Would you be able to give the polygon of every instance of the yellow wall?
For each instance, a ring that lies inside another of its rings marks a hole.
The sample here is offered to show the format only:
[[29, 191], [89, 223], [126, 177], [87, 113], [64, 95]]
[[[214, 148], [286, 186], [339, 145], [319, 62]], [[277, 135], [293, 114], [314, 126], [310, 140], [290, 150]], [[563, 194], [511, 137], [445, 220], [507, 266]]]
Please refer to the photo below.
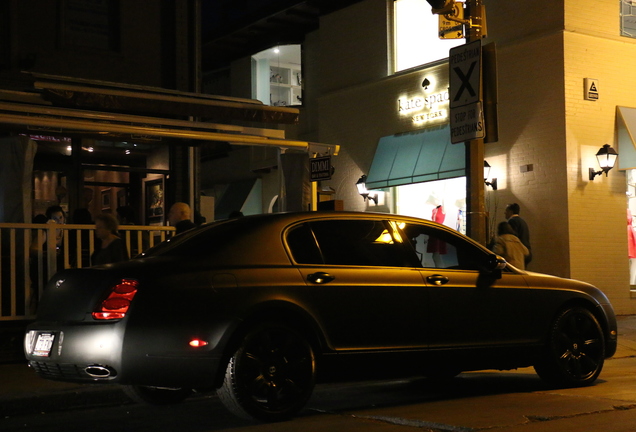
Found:
[[[608, 295], [618, 313], [636, 313], [636, 303], [630, 298], [629, 275], [629, 261], [627, 253], [626, 214], [627, 205], [625, 173], [615, 169], [610, 172], [608, 177], [597, 176], [593, 182], [588, 180], [589, 167], [598, 168], [594, 155], [603, 144], [610, 144], [618, 151], [616, 133], [616, 106], [636, 106], [636, 92], [630, 74], [636, 65], [636, 39], [620, 36], [620, 3], [613, 0], [589, 0], [585, 1], [565, 0], [564, 63], [566, 99], [568, 168], [568, 191], [572, 277], [584, 280], [596, 285]], [[599, 100], [595, 102], [584, 100], [584, 78], [598, 78]]]

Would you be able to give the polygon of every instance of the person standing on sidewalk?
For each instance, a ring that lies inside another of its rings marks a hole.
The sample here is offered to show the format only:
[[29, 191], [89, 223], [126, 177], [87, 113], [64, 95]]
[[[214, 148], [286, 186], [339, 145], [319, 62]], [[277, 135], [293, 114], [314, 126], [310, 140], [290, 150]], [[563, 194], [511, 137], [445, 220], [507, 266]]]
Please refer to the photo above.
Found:
[[494, 253], [502, 256], [507, 262], [520, 269], [525, 269], [525, 258], [529, 253], [528, 249], [520, 240], [516, 235], [509, 223], [504, 221], [499, 223], [497, 235], [492, 249]]
[[175, 226], [175, 236], [187, 230], [194, 228], [195, 226], [191, 219], [191, 210], [189, 205], [183, 202], [176, 202], [171, 207], [168, 215], [168, 219], [170, 226]]
[[525, 266], [527, 267], [532, 259], [532, 251], [530, 243], [530, 233], [526, 221], [519, 216], [520, 208], [519, 204], [513, 203], [506, 206], [505, 211], [505, 216], [508, 222], [513, 229], [523, 245], [528, 249], [529, 253], [525, 258]]

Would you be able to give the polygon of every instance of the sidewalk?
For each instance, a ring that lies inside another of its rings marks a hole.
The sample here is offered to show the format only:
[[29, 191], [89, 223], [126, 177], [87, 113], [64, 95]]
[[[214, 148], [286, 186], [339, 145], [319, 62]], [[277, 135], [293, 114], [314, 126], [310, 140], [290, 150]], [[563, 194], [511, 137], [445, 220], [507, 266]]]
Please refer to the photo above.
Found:
[[[43, 412], [74, 408], [78, 407], [119, 405], [132, 403], [125, 395], [119, 386], [112, 384], [76, 384], [52, 381], [39, 378], [26, 364], [22, 357], [22, 353], [13, 352], [13, 358], [8, 360], [4, 351], [5, 357], [0, 360], [5, 362], [0, 365], [0, 417], [19, 415], [34, 412]], [[636, 357], [636, 315], [618, 316], [618, 349], [614, 358]]]

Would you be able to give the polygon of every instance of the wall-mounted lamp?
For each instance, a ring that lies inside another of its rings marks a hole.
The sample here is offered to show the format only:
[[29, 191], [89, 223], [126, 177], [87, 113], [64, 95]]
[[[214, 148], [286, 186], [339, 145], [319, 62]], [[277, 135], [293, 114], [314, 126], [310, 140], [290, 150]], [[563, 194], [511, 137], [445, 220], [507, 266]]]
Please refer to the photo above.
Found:
[[497, 190], [497, 178], [492, 178], [490, 182], [488, 182], [488, 180], [491, 168], [487, 161], [484, 161], [484, 181], [487, 186], [491, 186], [493, 190]]
[[605, 144], [599, 150], [596, 155], [597, 160], [601, 170], [596, 172], [593, 168], [589, 168], [589, 180], [593, 181], [595, 176], [604, 173], [608, 176], [608, 171], [613, 168], [617, 158], [618, 154], [609, 144]]
[[368, 199], [373, 200], [376, 205], [378, 204], [378, 193], [370, 194], [366, 187], [366, 181], [367, 177], [366, 175], [362, 175], [358, 181], [356, 182], [356, 186], [358, 190], [358, 193], [362, 196], [365, 201]]

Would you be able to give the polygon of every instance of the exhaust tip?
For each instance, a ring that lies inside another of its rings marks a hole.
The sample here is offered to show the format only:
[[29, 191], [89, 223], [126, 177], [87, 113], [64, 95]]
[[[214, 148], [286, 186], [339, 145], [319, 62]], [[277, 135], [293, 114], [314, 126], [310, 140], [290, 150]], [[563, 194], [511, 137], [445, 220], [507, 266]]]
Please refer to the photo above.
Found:
[[93, 378], [100, 379], [105, 379], [110, 378], [116, 376], [116, 372], [111, 368], [107, 366], [96, 365], [92, 365], [85, 368], [86, 374]]

